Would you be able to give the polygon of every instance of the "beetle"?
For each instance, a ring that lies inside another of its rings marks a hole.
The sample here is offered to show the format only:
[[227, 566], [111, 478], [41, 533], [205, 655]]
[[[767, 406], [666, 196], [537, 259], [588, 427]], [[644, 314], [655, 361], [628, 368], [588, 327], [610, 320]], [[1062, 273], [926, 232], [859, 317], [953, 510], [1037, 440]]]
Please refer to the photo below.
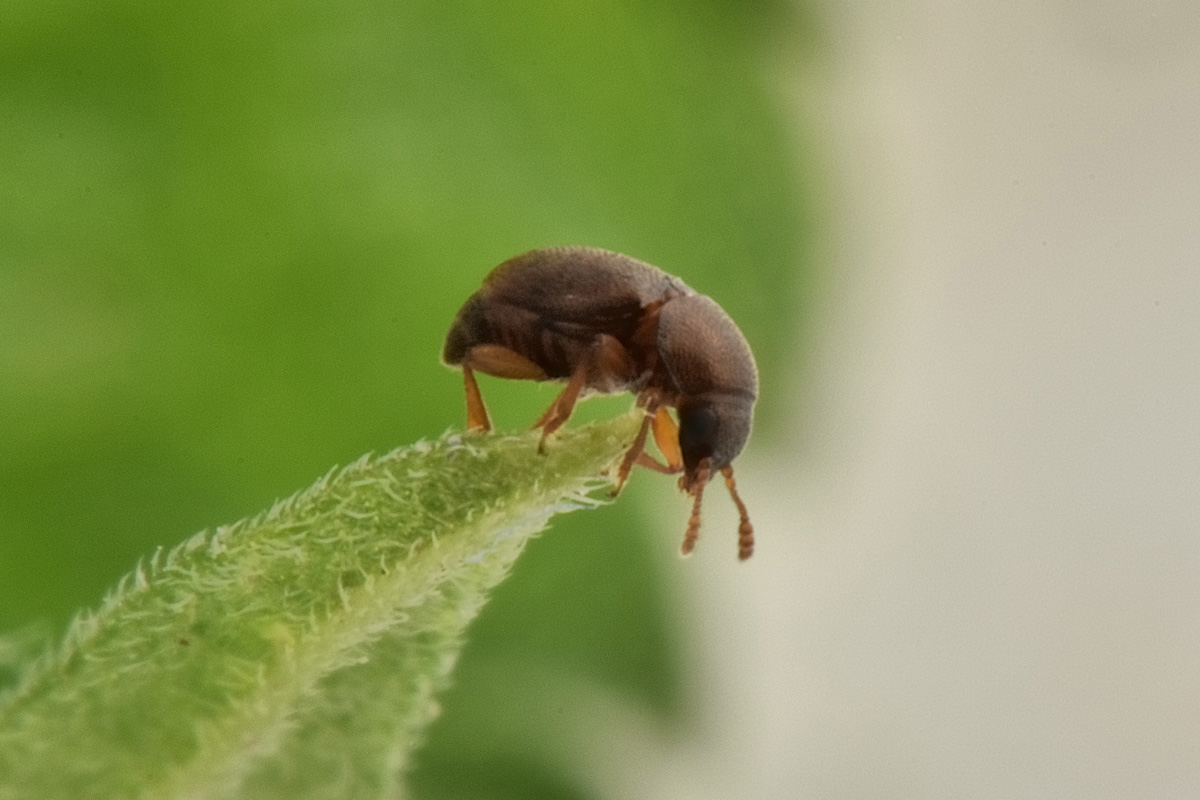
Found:
[[[743, 560], [750, 557], [754, 548], [753, 529], [734, 480], [732, 463], [749, 438], [758, 391], [757, 369], [750, 347], [738, 327], [716, 302], [656, 267], [626, 255], [596, 248], [571, 246], [539, 249], [514, 257], [496, 267], [460, 309], [445, 339], [442, 363], [463, 370], [468, 430], [485, 431], [492, 427], [474, 372], [480, 372], [500, 378], [566, 382], [566, 386], [534, 425], [543, 431], [539, 449], [544, 450], [546, 439], [568, 420], [578, 399], [589, 393], [633, 392], [645, 416], [617, 471], [613, 495], [622, 489], [634, 465], [680, 476], [679, 487], [694, 500], [681, 551], [691, 553], [699, 535], [701, 502], [705, 485], [720, 471], [739, 513], [738, 555]], [[650, 429], [667, 464], [662, 464], [643, 450]], [[678, 425], [666, 409], [677, 409]]]

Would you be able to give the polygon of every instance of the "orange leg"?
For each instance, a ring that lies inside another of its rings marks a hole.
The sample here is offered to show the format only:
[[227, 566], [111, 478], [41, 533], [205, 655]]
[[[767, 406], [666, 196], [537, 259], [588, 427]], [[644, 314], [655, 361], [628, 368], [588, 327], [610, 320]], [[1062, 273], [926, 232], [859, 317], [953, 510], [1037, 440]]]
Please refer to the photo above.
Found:
[[645, 456], [644, 449], [646, 439], [652, 420], [652, 415], [648, 412], [644, 417], [638, 432], [626, 453], [618, 469], [615, 486], [611, 493], [614, 497], [618, 495], [626, 482], [635, 463], [638, 463], [640, 457]]
[[750, 522], [747, 509], [737, 492], [733, 474], [732, 466], [726, 466], [721, 471], [725, 480], [725, 484], [739, 512], [740, 522], [738, 531], [739, 535], [739, 560], [746, 560], [752, 556], [754, 548], [754, 541], [753, 528]]
[[656, 443], [660, 451], [666, 459], [669, 466], [674, 473], [683, 470], [683, 459], [679, 443], [679, 430], [666, 407], [659, 407], [655, 413], [653, 424], [653, 431]]
[[644, 467], [665, 475], [675, 475], [682, 471], [682, 465], [675, 467], [665, 465], [661, 463], [644, 451], [638, 454], [634, 462], [635, 465]]
[[539, 445], [539, 452], [544, 452], [546, 439], [566, 422], [573, 412], [574, 407], [585, 385], [587, 376], [587, 364], [577, 367], [566, 387], [546, 411], [532, 427], [542, 429], [542, 435]]
[[614, 380], [628, 380], [634, 368], [632, 358], [616, 338], [608, 335], [600, 335], [595, 339], [584, 357], [580, 359], [565, 389], [532, 427], [542, 429], [543, 433], [538, 452], [544, 452], [546, 439], [569, 419], [578, 400], [590, 377], [601, 385]]
[[693, 487], [694, 503], [681, 548], [681, 555], [688, 555], [693, 551], [699, 535], [701, 522], [701, 505], [704, 489], [710, 477], [710, 458], [701, 460]]
[[548, 377], [542, 368], [525, 357], [507, 348], [497, 345], [482, 344], [472, 347], [465, 357], [463, 363], [478, 371], [500, 378], [524, 380], [544, 380]]
[[462, 368], [465, 386], [467, 410], [467, 430], [485, 432], [492, 429], [488, 413], [472, 369], [464, 364]]

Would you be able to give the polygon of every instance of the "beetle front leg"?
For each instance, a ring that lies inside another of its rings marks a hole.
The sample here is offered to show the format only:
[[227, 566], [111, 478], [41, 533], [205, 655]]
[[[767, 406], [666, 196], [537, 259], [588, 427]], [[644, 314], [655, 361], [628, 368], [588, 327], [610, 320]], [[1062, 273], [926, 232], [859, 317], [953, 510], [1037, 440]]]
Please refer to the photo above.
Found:
[[660, 406], [654, 414], [653, 429], [656, 444], [666, 460], [670, 471], [665, 474], [672, 474], [683, 470], [684, 466], [682, 454], [679, 443], [679, 429], [669, 412], [666, 406]]
[[654, 415], [648, 411], [645, 415], [639, 430], [621, 463], [618, 469], [615, 482], [615, 486], [611, 493], [614, 497], [618, 495], [627, 481], [634, 465], [638, 460], [640, 456], [645, 456], [644, 449], [647, 436]]
[[644, 451], [638, 454], [634, 462], [634, 466], [640, 466], [665, 475], [677, 475], [683, 470], [683, 466], [674, 467], [663, 464]]

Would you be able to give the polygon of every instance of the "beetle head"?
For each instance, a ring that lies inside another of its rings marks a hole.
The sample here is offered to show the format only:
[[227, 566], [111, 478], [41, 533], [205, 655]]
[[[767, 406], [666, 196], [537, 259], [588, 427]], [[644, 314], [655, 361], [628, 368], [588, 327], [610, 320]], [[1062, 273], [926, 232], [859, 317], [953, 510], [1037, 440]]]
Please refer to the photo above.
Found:
[[[709, 479], [717, 472], [731, 463], [741, 451], [750, 435], [754, 400], [739, 394], [710, 393], [698, 397], [688, 398], [679, 404], [679, 441], [684, 463], [684, 474], [681, 480], [681, 487], [690, 493], [698, 481], [702, 480], [702, 472], [707, 472], [703, 479]], [[702, 463], [707, 459], [707, 470], [701, 470]]]

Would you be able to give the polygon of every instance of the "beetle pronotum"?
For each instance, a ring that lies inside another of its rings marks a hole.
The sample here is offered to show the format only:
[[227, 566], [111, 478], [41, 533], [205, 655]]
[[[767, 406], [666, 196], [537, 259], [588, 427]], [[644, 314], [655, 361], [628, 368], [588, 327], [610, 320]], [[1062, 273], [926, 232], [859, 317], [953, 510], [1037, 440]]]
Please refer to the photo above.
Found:
[[[635, 464], [666, 474], [682, 474], [679, 487], [693, 497], [693, 506], [681, 550], [690, 554], [699, 535], [701, 502], [705, 485], [720, 471], [739, 513], [739, 559], [749, 558], [754, 548], [753, 530], [744, 504], [737, 493], [731, 463], [742, 450], [750, 434], [758, 386], [756, 363], [742, 332], [716, 302], [654, 266], [615, 252], [585, 247], [553, 247], [524, 253], [497, 266], [461, 308], [447, 335], [443, 352], [444, 364], [463, 369], [469, 430], [490, 430], [491, 425], [474, 372], [512, 379], [566, 382], [566, 387], [534, 425], [542, 430], [542, 442], [568, 420], [578, 399], [588, 393], [634, 392], [646, 417], [617, 471], [615, 493], [620, 491]], [[663, 465], [643, 450], [650, 430], [668, 463]], [[678, 409], [678, 427], [667, 409]]]

